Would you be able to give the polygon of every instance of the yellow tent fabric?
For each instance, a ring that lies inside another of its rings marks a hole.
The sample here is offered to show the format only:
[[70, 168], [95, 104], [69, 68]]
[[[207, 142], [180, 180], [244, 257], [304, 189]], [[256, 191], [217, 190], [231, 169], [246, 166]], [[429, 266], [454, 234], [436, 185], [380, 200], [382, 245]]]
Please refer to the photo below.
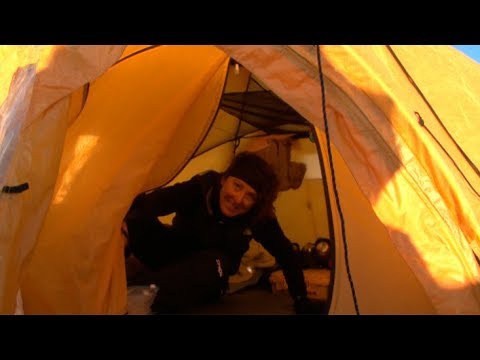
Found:
[[[135, 193], [168, 182], [191, 156], [207, 132], [220, 97], [230, 55], [315, 126], [325, 168], [331, 215], [331, 232], [335, 240], [336, 262], [330, 313], [347, 314], [356, 313], [347, 268], [348, 263], [360, 314], [411, 313], [480, 314], [480, 274], [473, 252], [480, 244], [479, 198], [472, 189], [480, 190], [480, 180], [447, 134], [443, 124], [478, 168], [479, 159], [474, 147], [478, 140], [480, 66], [448, 46], [321, 46], [333, 164], [329, 160], [323, 122], [321, 93], [315, 46], [236, 46], [162, 46], [152, 47], [94, 46], [23, 48], [11, 52], [2, 47], [0, 53], [11, 70], [2, 79], [1, 129], [20, 123], [17, 137], [1, 137], [0, 177], [2, 186], [28, 181], [31, 189], [21, 194], [0, 194], [0, 212], [6, 215], [7, 225], [0, 225], [0, 312], [12, 314], [17, 290], [21, 284], [25, 313], [125, 313], [126, 295], [119, 224]], [[349, 255], [346, 263], [341, 219], [333, 189], [331, 164], [335, 174]], [[425, 128], [418, 126], [417, 112], [450, 156], [446, 154]]]
[[[69, 110], [77, 109], [78, 105], [70, 95], [71, 93], [102, 74], [123, 52], [123, 47], [96, 46], [14, 47], [6, 46], [0, 51], [2, 68], [2, 73], [6, 76], [1, 84], [1, 93], [5, 98], [0, 111], [0, 139], [1, 149], [0, 166], [1, 186], [10, 186], [28, 182], [30, 187], [28, 191], [18, 194], [0, 194], [0, 213], [2, 217], [0, 224], [0, 309], [1, 313], [13, 313], [15, 306], [15, 299], [20, 279], [24, 271], [27, 259], [37, 240], [37, 235], [41, 228], [44, 216], [50, 204], [54, 185], [56, 180], [66, 129], [73, 113]], [[7, 69], [7, 74], [3, 73], [3, 69]]]
[[[227, 61], [227, 55], [212, 46], [195, 49], [195, 61], [191, 62], [190, 47], [159, 47], [139, 59], [133, 58], [111, 67], [105, 75], [92, 84], [88, 101], [81, 114], [67, 132], [62, 160], [52, 202], [30, 263], [22, 288], [25, 313], [126, 313], [125, 277], [123, 259], [123, 243], [119, 226], [132, 198], [139, 192], [146, 189], [151, 178], [156, 185], [169, 180], [167, 169], [174, 171], [192, 154], [210, 123], [222, 92]], [[157, 171], [160, 164], [164, 172]], [[181, 137], [181, 143], [174, 140]], [[117, 139], [124, 139], [120, 144]]]
[[[435, 121], [425, 102], [418, 94], [385, 46], [326, 46], [323, 50], [327, 108], [331, 124], [332, 141], [345, 161], [361, 191], [371, 204], [376, 215], [384, 225], [390, 239], [424, 288], [437, 313], [479, 313], [479, 270], [469, 243], [479, 242], [478, 214], [472, 210], [480, 207], [478, 197], [466, 196], [469, 191], [460, 175], [452, 170], [447, 158], [416, 123], [415, 111]], [[300, 46], [284, 47], [228, 47], [223, 49], [264, 80], [266, 84], [305, 117], [321, 129], [323, 125], [319, 80], [315, 74], [316, 62], [315, 47]], [[459, 67], [468, 75], [454, 87], [441, 87], [444, 91], [436, 94], [440, 98], [451, 98], [450, 93], [457, 93], [455, 99], [461, 100], [461, 93], [474, 93], [478, 88], [479, 66], [456, 54], [455, 67], [451, 66], [451, 47], [393, 47], [405, 57], [409, 56], [411, 66], [425, 60], [428, 65], [434, 59], [444, 67], [442, 74], [455, 78]], [[479, 110], [471, 100], [469, 107], [472, 112], [464, 117], [464, 123], [471, 124]], [[431, 87], [440, 84], [430, 76], [430, 82], [422, 81], [422, 85]], [[338, 291], [333, 295], [333, 302], [343, 303]], [[367, 245], [357, 256], [363, 256], [372, 250]], [[338, 250], [341, 236], [336, 230], [335, 235]], [[342, 274], [341, 270], [335, 280], [337, 290]], [[450, 143], [446, 143], [447, 151], [455, 152]], [[347, 237], [355, 244], [356, 235]], [[366, 292], [369, 303], [373, 292]], [[384, 301], [388, 304], [392, 298], [388, 297]], [[358, 274], [363, 274], [363, 269], [357, 269]], [[467, 153], [472, 153], [473, 149], [466, 148]], [[440, 118], [447, 117], [441, 111]], [[469, 136], [477, 136], [472, 130]]]

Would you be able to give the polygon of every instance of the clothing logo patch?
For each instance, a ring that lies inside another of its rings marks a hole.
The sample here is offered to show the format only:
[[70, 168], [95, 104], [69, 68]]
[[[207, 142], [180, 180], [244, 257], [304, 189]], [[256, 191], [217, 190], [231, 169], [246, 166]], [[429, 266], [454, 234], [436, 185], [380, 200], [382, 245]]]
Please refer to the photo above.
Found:
[[223, 269], [222, 271], [221, 263], [219, 259], [216, 259], [217, 266], [217, 270], [219, 274], [220, 277], [223, 277]]
[[250, 228], [246, 228], [243, 232], [243, 235], [247, 236], [251, 236], [252, 234], [252, 232]]

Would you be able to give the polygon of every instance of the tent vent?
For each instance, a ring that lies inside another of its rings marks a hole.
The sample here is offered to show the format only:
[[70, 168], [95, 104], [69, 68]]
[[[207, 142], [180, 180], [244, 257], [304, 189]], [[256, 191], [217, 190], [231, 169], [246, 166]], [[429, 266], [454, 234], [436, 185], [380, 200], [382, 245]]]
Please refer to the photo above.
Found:
[[[454, 165], [458, 171], [464, 179], [475, 194], [480, 197], [480, 195], [466, 177], [465, 175], [459, 167], [458, 165], [448, 152], [442, 145], [434, 135], [428, 128], [425, 124], [424, 120], [418, 112], [414, 112], [417, 117], [419, 125], [423, 127], [427, 132], [435, 141], [440, 147], [445, 154], [447, 155]], [[475, 172], [480, 176], [480, 173], [473, 163], [470, 164]]]
[[[442, 128], [471, 168], [473, 169], [478, 176], [480, 176], [480, 172], [473, 162], [453, 137], [436, 112], [432, 106], [409, 73], [395, 53], [391, 47], [392, 46], [387, 46], [388, 51], [389, 51], [409, 81], [424, 101]], [[417, 112], [415, 112], [419, 121], [419, 123], [422, 127], [426, 128], [423, 120]], [[441, 145], [429, 130], [427, 129], [429, 133], [441, 147], [444, 152], [448, 155], [447, 151]], [[467, 179], [467, 182], [475, 193], [479, 196], [479, 193], [473, 189], [473, 188]], [[454, 163], [455, 165], [465, 179], [466, 180], [464, 175], [455, 162]]]

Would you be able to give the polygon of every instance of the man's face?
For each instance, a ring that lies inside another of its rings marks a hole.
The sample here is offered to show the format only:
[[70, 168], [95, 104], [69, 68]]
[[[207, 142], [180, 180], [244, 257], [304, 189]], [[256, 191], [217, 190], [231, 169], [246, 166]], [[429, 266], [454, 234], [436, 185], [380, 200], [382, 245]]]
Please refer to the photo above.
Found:
[[234, 176], [228, 176], [228, 178], [222, 177], [221, 181], [220, 200], [220, 209], [224, 216], [229, 217], [233, 217], [245, 214], [255, 205], [257, 198], [257, 193], [248, 183]]

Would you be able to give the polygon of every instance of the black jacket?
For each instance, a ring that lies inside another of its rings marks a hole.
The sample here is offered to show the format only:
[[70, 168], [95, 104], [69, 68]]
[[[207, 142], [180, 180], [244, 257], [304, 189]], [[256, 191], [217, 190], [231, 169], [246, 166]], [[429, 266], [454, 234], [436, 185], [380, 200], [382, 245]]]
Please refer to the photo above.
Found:
[[176, 213], [172, 225], [172, 230], [178, 240], [190, 243], [192, 247], [199, 250], [206, 249], [217, 249], [223, 252], [231, 261], [227, 270], [230, 275], [235, 274], [238, 270], [242, 256], [249, 249], [249, 243], [252, 238], [262, 244], [267, 251], [273, 255], [282, 269], [287, 282], [290, 294], [295, 299], [306, 296], [306, 287], [303, 273], [292, 248], [291, 243], [284, 234], [276, 218], [268, 219], [254, 224], [249, 214], [233, 218], [224, 217], [219, 208], [219, 194], [221, 174], [214, 171], [210, 171], [196, 176], [188, 181], [176, 184], [168, 187], [160, 188], [140, 194], [134, 201], [128, 215], [130, 218], [141, 217], [156, 217]]

